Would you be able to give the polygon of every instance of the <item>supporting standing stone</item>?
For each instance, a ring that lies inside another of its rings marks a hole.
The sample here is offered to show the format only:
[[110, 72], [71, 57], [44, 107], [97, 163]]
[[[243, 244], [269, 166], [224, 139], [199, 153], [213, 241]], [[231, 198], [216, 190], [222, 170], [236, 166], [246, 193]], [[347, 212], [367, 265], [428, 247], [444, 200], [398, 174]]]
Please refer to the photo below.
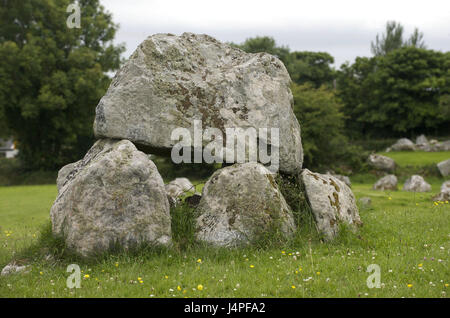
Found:
[[159, 174], [155, 165], [145, 154], [137, 150], [135, 146], [128, 140], [117, 141], [104, 139], [96, 142], [82, 160], [61, 169], [58, 178], [58, 196], [50, 212], [54, 234], [65, 239], [67, 246], [84, 256], [101, 253], [117, 247], [126, 249], [144, 243], [168, 245], [171, 241], [171, 225], [169, 207], [162, 178]]
[[273, 231], [287, 237], [291, 236], [296, 229], [292, 213], [281, 193], [273, 177], [265, 167], [257, 163], [247, 163], [243, 164], [237, 164], [216, 171], [204, 186], [201, 199], [196, 212], [200, 215], [197, 219], [197, 239], [219, 246], [235, 246], [250, 243], [254, 240]]
[[327, 239], [332, 239], [338, 234], [338, 222], [344, 222], [351, 225], [362, 225], [357, 207], [355, 198], [350, 188], [343, 182], [332, 176], [312, 172], [305, 168], [301, 175], [302, 180], [305, 186], [306, 193], [319, 230], [324, 234]]

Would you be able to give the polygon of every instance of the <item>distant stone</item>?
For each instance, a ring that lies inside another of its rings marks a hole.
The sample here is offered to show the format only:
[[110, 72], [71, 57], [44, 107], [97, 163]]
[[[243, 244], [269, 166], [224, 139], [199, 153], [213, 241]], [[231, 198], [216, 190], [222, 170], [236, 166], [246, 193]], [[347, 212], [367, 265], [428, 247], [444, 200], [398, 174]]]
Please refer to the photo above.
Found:
[[[120, 139], [127, 139], [137, 144], [162, 152], [169, 153], [176, 141], [171, 140], [171, 134], [177, 128], [187, 128], [193, 137], [194, 120], [202, 120], [203, 129], [216, 128], [225, 136], [227, 128], [245, 128], [264, 129], [279, 128], [279, 165], [281, 172], [296, 173], [301, 170], [303, 158], [299, 124], [293, 111], [293, 98], [290, 88], [291, 79], [283, 63], [276, 57], [266, 53], [247, 53], [228, 44], [222, 43], [207, 35], [184, 33], [180, 36], [169, 34], [155, 34], [144, 40], [116, 74], [112, 81], [108, 90], [97, 105], [94, 131], [96, 136]], [[257, 135], [263, 146], [272, 144], [277, 147], [270, 136]], [[211, 140], [203, 140], [205, 147]]]
[[330, 172], [330, 171], [325, 174], [330, 175], [338, 179], [343, 182], [349, 187], [351, 188], [352, 185], [351, 182], [350, 178], [347, 176], [342, 175], [338, 174], [333, 173], [335, 172]]
[[418, 136], [416, 139], [416, 145], [422, 145], [429, 144], [428, 140], [425, 135], [421, 134], [423, 135]]
[[154, 164], [145, 154], [137, 150], [135, 146], [128, 140], [117, 141], [108, 139], [103, 139], [96, 142], [82, 160], [62, 168], [58, 176], [58, 195], [51, 209], [52, 230], [56, 236], [64, 238], [67, 246], [83, 256], [88, 256], [119, 247], [126, 249], [144, 243], [167, 245], [171, 242], [171, 224], [168, 203], [163, 181]]
[[398, 140], [397, 141], [395, 144], [390, 147], [392, 151], [414, 151], [415, 149], [415, 144], [410, 140], [406, 138], [402, 138]]
[[392, 175], [387, 175], [383, 177], [376, 182], [373, 187], [374, 190], [379, 190], [383, 191], [388, 190], [394, 191], [398, 189], [397, 188], [398, 181], [396, 176], [391, 174]]
[[396, 165], [394, 160], [386, 156], [376, 154], [373, 154], [369, 155], [368, 160], [369, 165], [370, 165], [376, 169], [384, 171], [391, 172], [395, 170]]
[[196, 239], [218, 246], [232, 246], [245, 245], [272, 231], [277, 232], [286, 237], [292, 236], [296, 228], [292, 212], [281, 193], [273, 176], [265, 167], [257, 163], [245, 163], [243, 164], [235, 164], [216, 171], [205, 184], [200, 202], [196, 210], [199, 215], [196, 221], [197, 227]]
[[191, 193], [195, 193], [195, 186], [190, 182], [188, 178], [177, 178], [165, 185], [165, 189], [168, 196], [172, 198], [176, 199], [185, 194]]
[[371, 205], [372, 201], [370, 197], [361, 197], [358, 201], [358, 203], [362, 206], [367, 207]]
[[405, 181], [405, 183], [403, 187], [403, 191], [416, 192], [427, 192], [431, 191], [431, 185], [426, 182], [421, 176], [417, 175], [413, 175]]
[[13, 274], [22, 273], [26, 273], [30, 271], [31, 270], [31, 266], [30, 265], [26, 265], [22, 266], [18, 265], [13, 262], [4, 267], [1, 272], [0, 276], [5, 276]]
[[445, 177], [450, 175], [450, 159], [443, 161], [438, 163], [437, 166], [438, 170], [440, 171], [441, 175]]
[[330, 175], [326, 175], [312, 172], [305, 168], [301, 175], [302, 180], [304, 184], [307, 196], [319, 231], [325, 235], [328, 240], [332, 239], [338, 234], [338, 223], [343, 222], [355, 226], [360, 226], [362, 224], [354, 195], [349, 187], [342, 181]]
[[432, 198], [433, 201], [450, 201], [450, 179], [449, 181], [445, 181], [442, 185], [440, 189], [440, 193]]

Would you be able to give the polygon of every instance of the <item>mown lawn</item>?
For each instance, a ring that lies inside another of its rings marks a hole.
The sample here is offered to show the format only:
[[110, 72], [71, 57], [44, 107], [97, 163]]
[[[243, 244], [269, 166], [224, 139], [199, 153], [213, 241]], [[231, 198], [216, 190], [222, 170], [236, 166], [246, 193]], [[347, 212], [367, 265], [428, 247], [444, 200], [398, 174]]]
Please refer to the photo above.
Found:
[[415, 151], [413, 152], [401, 151], [403, 152], [384, 152], [380, 154], [391, 158], [401, 167], [411, 166], [416, 167], [422, 166], [433, 165], [445, 160], [450, 159], [450, 151], [434, 152]]
[[[372, 198], [372, 207], [360, 211], [364, 225], [357, 234], [344, 230], [338, 239], [331, 243], [322, 243], [311, 225], [306, 222], [302, 227], [298, 238], [284, 246], [278, 246], [229, 250], [194, 247], [187, 250], [172, 249], [144, 251], [136, 254], [111, 255], [97, 262], [76, 262], [81, 266], [83, 276], [80, 289], [70, 289], [66, 287], [67, 274], [66, 267], [74, 261], [70, 259], [20, 259], [21, 252], [25, 247], [38, 244], [40, 229], [49, 222], [49, 210], [56, 195], [56, 187], [52, 186], [0, 187], [0, 267], [4, 266], [14, 257], [26, 263], [32, 263], [31, 273], [0, 277], [0, 297], [448, 297], [450, 278], [449, 260], [450, 238], [450, 204], [434, 205], [429, 198], [438, 191], [442, 180], [433, 182], [433, 193], [417, 194], [398, 191], [389, 193], [372, 191], [370, 184], [354, 184], [353, 189], [357, 197], [368, 196]], [[369, 274], [365, 271], [370, 264], [378, 264], [381, 269], [381, 288], [367, 288], [366, 281]]]

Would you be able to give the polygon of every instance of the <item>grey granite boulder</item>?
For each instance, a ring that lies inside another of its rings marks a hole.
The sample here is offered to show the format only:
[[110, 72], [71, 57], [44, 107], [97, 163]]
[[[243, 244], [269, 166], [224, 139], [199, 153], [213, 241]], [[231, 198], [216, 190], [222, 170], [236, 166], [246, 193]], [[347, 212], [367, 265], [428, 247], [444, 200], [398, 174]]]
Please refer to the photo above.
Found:
[[423, 135], [418, 136], [416, 139], [416, 145], [424, 145], [429, 144], [428, 140], [425, 135], [421, 134]]
[[169, 203], [174, 206], [178, 204], [180, 200], [180, 196], [181, 197], [186, 194], [194, 194], [195, 192], [195, 186], [190, 182], [188, 178], [177, 178], [165, 185], [165, 187], [166, 193], [168, 197]]
[[396, 140], [398, 141], [389, 148], [394, 151], [414, 151], [415, 149], [415, 144], [410, 140], [406, 138], [402, 138], [398, 140]]
[[450, 201], [450, 179], [449, 181], [445, 181], [441, 186], [440, 191], [440, 193], [432, 198], [433, 201]]
[[301, 175], [302, 182], [304, 183], [306, 194], [312, 210], [319, 231], [324, 234], [327, 239], [332, 239], [338, 234], [338, 223], [343, 222], [355, 226], [363, 225], [362, 224], [354, 195], [350, 188], [343, 182], [333, 176], [314, 173], [305, 168]]
[[438, 163], [437, 166], [438, 170], [440, 171], [441, 175], [445, 177], [450, 175], [450, 159], [443, 161]]
[[[194, 120], [202, 120], [202, 129], [217, 128], [226, 139], [226, 128], [254, 128], [259, 132], [260, 128], [279, 128], [279, 164], [280, 170], [291, 173], [299, 172], [302, 166], [303, 154], [300, 133], [300, 126], [293, 112], [293, 98], [290, 88], [290, 77], [283, 63], [277, 58], [266, 53], [252, 54], [218, 41], [207, 35], [184, 33], [180, 36], [169, 34], [156, 34], [149, 37], [139, 45], [135, 51], [114, 77], [109, 88], [97, 106], [94, 130], [96, 136], [130, 140], [136, 144], [148, 147], [154, 151], [169, 153], [177, 141], [171, 140], [171, 135], [175, 128], [187, 128], [194, 137]], [[258, 135], [261, 145], [276, 145], [270, 136]], [[206, 138], [203, 142], [203, 147], [211, 141]]]
[[347, 176], [342, 175], [338, 174], [336, 174], [332, 171], [325, 172], [327, 173], [325, 174], [330, 175], [338, 179], [343, 182], [349, 187], [351, 188], [352, 185], [351, 182], [350, 178]]
[[373, 154], [369, 155], [368, 160], [369, 165], [370, 165], [376, 169], [384, 171], [391, 172], [395, 170], [395, 161], [392, 159], [388, 157], [381, 155], [376, 154]]
[[210, 243], [217, 246], [235, 246], [248, 244], [271, 231], [276, 231], [287, 237], [291, 236], [296, 228], [293, 216], [290, 208], [283, 197], [272, 175], [265, 167], [257, 163], [246, 163], [242, 164], [235, 164], [216, 171], [205, 184], [199, 204], [196, 211], [199, 215], [196, 221], [197, 229], [196, 236], [198, 240]]
[[58, 195], [50, 211], [53, 232], [56, 236], [64, 238], [67, 246], [81, 255], [86, 256], [104, 252], [112, 248], [120, 247], [126, 249], [144, 243], [167, 245], [171, 243], [171, 225], [169, 207], [163, 181], [154, 164], [145, 154], [137, 150], [135, 146], [128, 140], [116, 141], [108, 139], [103, 139], [96, 142], [82, 160], [62, 168], [58, 176]]
[[416, 192], [427, 192], [431, 191], [431, 185], [426, 182], [421, 176], [417, 175], [413, 175], [405, 181], [403, 188], [403, 191]]
[[383, 191], [388, 190], [397, 190], [398, 179], [397, 178], [395, 175], [386, 175], [378, 180], [374, 185], [373, 188], [375, 190], [379, 190]]
[[13, 274], [22, 273], [27, 273], [31, 271], [31, 266], [29, 265], [19, 265], [13, 262], [8, 264], [2, 269], [2, 270], [0, 274], [1, 276], [5, 276]]

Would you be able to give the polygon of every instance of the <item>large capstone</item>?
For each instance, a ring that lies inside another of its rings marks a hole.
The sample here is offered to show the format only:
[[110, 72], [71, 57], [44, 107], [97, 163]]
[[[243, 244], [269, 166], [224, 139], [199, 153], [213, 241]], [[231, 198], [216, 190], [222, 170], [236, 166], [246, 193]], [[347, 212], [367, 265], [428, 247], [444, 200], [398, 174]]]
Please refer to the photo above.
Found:
[[68, 247], [85, 256], [104, 252], [113, 248], [122, 248], [126, 249], [144, 243], [163, 245], [171, 244], [171, 226], [169, 206], [164, 187], [164, 183], [153, 162], [143, 153], [137, 150], [129, 140], [116, 141], [105, 139], [96, 142], [82, 160], [64, 167], [60, 171], [58, 177], [58, 195], [51, 209], [52, 230], [56, 236], [64, 238]]
[[[169, 34], [157, 34], [149, 37], [140, 45], [114, 77], [106, 94], [100, 101], [96, 109], [94, 128], [95, 136], [130, 140], [134, 143], [162, 153], [168, 153], [179, 140], [171, 140], [171, 135], [175, 128], [187, 128], [194, 140], [194, 121], [201, 121], [202, 128], [215, 136], [218, 131], [222, 135], [224, 147], [226, 144], [226, 128], [255, 129], [259, 141], [261, 146], [272, 145], [277, 150], [277, 143], [271, 134], [271, 128], [279, 128], [279, 170], [292, 173], [301, 171], [303, 156], [299, 124], [293, 112], [293, 98], [290, 88], [290, 77], [284, 65], [278, 58], [266, 53], [251, 54], [218, 41], [210, 36], [184, 33], [180, 36]], [[213, 138], [205, 135], [195, 146], [206, 146]], [[230, 156], [228, 163], [241, 162]], [[259, 129], [268, 129], [267, 135]], [[213, 153], [223, 159], [224, 155]], [[215, 128], [215, 134], [211, 128]]]
[[304, 169], [301, 175], [302, 181], [305, 187], [307, 197], [317, 224], [318, 230], [324, 234], [327, 239], [332, 239], [338, 234], [338, 224], [341, 222], [355, 226], [363, 225], [360, 218], [358, 209], [354, 195], [350, 188], [343, 182], [333, 176], [310, 172], [308, 169]]
[[267, 234], [277, 232], [286, 237], [292, 236], [296, 227], [292, 213], [281, 193], [273, 177], [265, 167], [257, 163], [246, 163], [244, 164], [237, 164], [217, 170], [206, 183], [203, 189], [201, 199], [196, 211], [200, 214], [196, 221], [197, 227], [197, 239], [219, 246], [234, 246], [247, 244]]

